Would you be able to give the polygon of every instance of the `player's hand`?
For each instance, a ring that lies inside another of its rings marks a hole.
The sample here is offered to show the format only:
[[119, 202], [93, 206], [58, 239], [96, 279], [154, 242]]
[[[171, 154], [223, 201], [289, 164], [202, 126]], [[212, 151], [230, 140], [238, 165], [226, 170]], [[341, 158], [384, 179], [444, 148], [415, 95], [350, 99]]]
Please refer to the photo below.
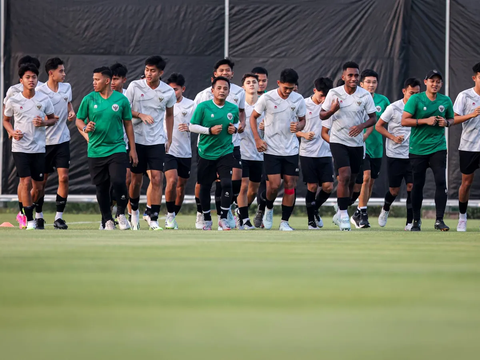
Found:
[[264, 131], [265, 127], [265, 125], [264, 120], [262, 120], [259, 125], [259, 130], [260, 130]]
[[130, 149], [129, 156], [131, 165], [134, 167], [136, 167], [138, 164], [138, 157], [135, 149]]
[[22, 134], [21, 130], [15, 130], [12, 137], [17, 141], [21, 140], [23, 137], [23, 132]]
[[255, 140], [256, 146], [258, 152], [263, 152], [267, 150], [267, 145], [265, 141], [261, 139], [257, 139], [259, 140]]
[[449, 126], [447, 124], [447, 120], [444, 118], [440, 116], [438, 116], [437, 119], [437, 124], [441, 127], [445, 127]]
[[432, 126], [436, 126], [437, 122], [437, 118], [436, 116], [432, 116], [428, 118], [427, 119], [427, 125]]
[[165, 144], [165, 153], [168, 153], [169, 150], [171, 145], [172, 140], [170, 139], [169, 138]]
[[94, 132], [95, 130], [95, 126], [96, 124], [92, 121], [91, 121], [86, 125], [85, 132], [85, 133]]
[[330, 112], [333, 114], [337, 112], [340, 108], [340, 104], [338, 100], [339, 99], [334, 99], [331, 106]]
[[404, 135], [400, 135], [402, 136], [394, 136], [392, 140], [397, 144], [399, 144], [403, 143], [404, 139]]
[[76, 117], [76, 113], [74, 111], [70, 111], [68, 114], [68, 121], [73, 121]]
[[476, 108], [475, 109], [472, 113], [471, 112], [472, 118], [476, 117], [480, 115], [480, 106]]
[[184, 132], [189, 132], [189, 125], [187, 124], [181, 123], [183, 124], [179, 124], [178, 129], [179, 131]]
[[315, 138], [315, 133], [313, 132], [308, 132], [303, 134], [305, 135], [303, 136], [304, 138], [305, 139], [309, 141], [313, 140], [314, 136]]
[[35, 116], [37, 117], [34, 117], [33, 122], [34, 126], [37, 127], [44, 127], [45, 125], [43, 118], [39, 116]]
[[234, 134], [236, 129], [234, 125], [231, 123], [229, 123], [229, 125], [227, 129], [227, 132], [230, 134]]
[[237, 128], [238, 133], [243, 133], [245, 129], [245, 123], [239, 122], [238, 130]]
[[363, 127], [359, 125], [355, 126], [352, 126], [349, 130], [349, 136], [351, 137], [355, 137], [359, 135], [363, 131]]
[[292, 133], [296, 133], [297, 132], [301, 130], [299, 129], [298, 128], [298, 124], [300, 123], [296, 122], [291, 122], [290, 126], [290, 130]]
[[211, 133], [212, 135], [216, 135], [220, 134], [220, 133], [222, 130], [223, 126], [221, 125], [218, 125], [211, 127]]
[[142, 122], [146, 124], [150, 124], [150, 125], [154, 123], [154, 121], [153, 117], [145, 114], [140, 113], [139, 116], [139, 117], [142, 121]]

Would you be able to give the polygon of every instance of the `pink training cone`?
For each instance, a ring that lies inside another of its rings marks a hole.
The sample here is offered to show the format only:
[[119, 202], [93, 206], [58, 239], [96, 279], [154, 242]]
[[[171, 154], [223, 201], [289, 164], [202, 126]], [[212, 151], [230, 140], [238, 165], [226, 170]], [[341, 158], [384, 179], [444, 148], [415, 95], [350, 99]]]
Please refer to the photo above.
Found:
[[8, 222], [2, 222], [4, 223], [0, 224], [0, 227], [13, 227], [15, 226]]

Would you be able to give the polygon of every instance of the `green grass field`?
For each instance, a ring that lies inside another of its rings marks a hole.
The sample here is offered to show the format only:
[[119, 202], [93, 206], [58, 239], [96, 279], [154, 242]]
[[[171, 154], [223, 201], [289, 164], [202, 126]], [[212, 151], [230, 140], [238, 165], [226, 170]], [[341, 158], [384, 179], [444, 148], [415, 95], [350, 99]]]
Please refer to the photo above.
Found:
[[[66, 220], [72, 224], [68, 231], [49, 230], [28, 232], [15, 229], [0, 229], [0, 346], [2, 359], [257, 359], [474, 359], [480, 350], [480, 221], [470, 220], [468, 233], [440, 233], [433, 231], [433, 220], [424, 220], [422, 233], [403, 232], [404, 220], [390, 219], [386, 229], [353, 230], [349, 233], [340, 232], [330, 225], [330, 218], [325, 218], [326, 228], [320, 231], [307, 231], [305, 218], [294, 218], [291, 223], [300, 230], [293, 233], [259, 230], [248, 232], [193, 231], [194, 216], [179, 216], [179, 226], [187, 230], [157, 232], [145, 231], [97, 231], [99, 215], [67, 215]], [[0, 214], [0, 221], [14, 222], [14, 214]], [[450, 220], [446, 222], [454, 230], [457, 220]], [[52, 214], [47, 214], [47, 222], [52, 223]]]

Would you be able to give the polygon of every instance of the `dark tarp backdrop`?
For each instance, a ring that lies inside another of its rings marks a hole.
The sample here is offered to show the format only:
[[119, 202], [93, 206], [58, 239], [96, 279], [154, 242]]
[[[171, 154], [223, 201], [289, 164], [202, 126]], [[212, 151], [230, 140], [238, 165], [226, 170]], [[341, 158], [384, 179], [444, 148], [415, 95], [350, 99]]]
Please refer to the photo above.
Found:
[[[445, 64], [445, 2], [432, 0], [367, 0], [307, 1], [265, 0], [261, 2], [248, 0], [230, 0], [230, 23], [229, 56], [236, 62], [234, 82], [239, 83], [242, 75], [257, 65], [266, 67], [269, 72], [269, 89], [274, 88], [280, 71], [287, 67], [294, 68], [300, 75], [300, 92], [305, 96], [311, 95], [315, 77], [328, 76], [336, 81], [340, 77], [342, 64], [349, 60], [357, 61], [362, 69], [373, 68], [381, 75], [378, 93], [385, 94], [392, 102], [400, 98], [403, 81], [412, 76], [422, 79], [427, 71], [436, 68], [443, 73]], [[172, 72], [182, 72], [187, 80], [185, 97], [193, 99], [198, 92], [208, 86], [214, 63], [224, 56], [224, 1], [165, 0], [160, 2], [152, 0], [129, 1], [125, 0], [45, 0], [41, 2], [30, 0], [19, 1], [7, 0], [5, 51], [5, 89], [18, 82], [16, 64], [19, 58], [27, 54], [38, 57], [43, 65], [48, 58], [58, 56], [65, 61], [68, 82], [72, 85], [74, 109], [78, 109], [81, 99], [92, 90], [91, 77], [93, 68], [118, 62], [125, 64], [129, 70], [129, 80], [138, 79], [143, 71], [143, 62], [146, 57], [158, 54], [168, 59], [164, 79]], [[472, 86], [471, 67], [480, 60], [480, 38], [470, 35], [480, 33], [480, 24], [474, 17], [480, 10], [480, 2], [473, 0], [453, 0], [451, 6], [450, 96], [453, 102], [459, 92]], [[91, 184], [86, 161], [86, 143], [72, 124], [70, 194], [95, 194]], [[456, 198], [461, 180], [457, 150], [462, 127], [450, 128], [449, 141], [449, 198]], [[3, 169], [2, 187], [4, 193], [15, 194], [17, 181], [10, 149], [10, 141], [4, 136], [2, 165]], [[383, 197], [388, 187], [386, 170], [384, 166], [375, 185], [373, 197]], [[427, 178], [425, 198], [434, 198], [433, 176]], [[476, 178], [471, 194], [471, 198], [480, 199], [480, 179]], [[192, 177], [187, 186], [187, 194], [193, 194], [196, 167], [193, 160]], [[55, 193], [56, 175], [48, 181], [47, 193]], [[305, 196], [305, 187], [300, 178], [297, 195]], [[40, 80], [46, 81], [46, 73], [41, 69]], [[27, 27], [20, 19], [30, 19]], [[192, 146], [197, 142], [192, 136]]]

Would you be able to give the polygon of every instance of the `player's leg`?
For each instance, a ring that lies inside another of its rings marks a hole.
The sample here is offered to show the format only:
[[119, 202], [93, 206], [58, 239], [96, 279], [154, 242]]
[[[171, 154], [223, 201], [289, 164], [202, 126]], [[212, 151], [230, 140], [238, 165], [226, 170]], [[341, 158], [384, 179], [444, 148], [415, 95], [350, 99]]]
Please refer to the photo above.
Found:
[[474, 179], [474, 174], [475, 170], [479, 167], [480, 153], [476, 152], [459, 151], [460, 165], [460, 170], [462, 174], [462, 180], [458, 195], [459, 203], [459, 219], [457, 227], [457, 231], [466, 231], [467, 225], [467, 214], [468, 202], [470, 194], [470, 190]]
[[237, 197], [237, 203], [238, 207], [237, 212], [237, 228], [241, 230], [245, 229], [244, 226], [244, 222], [248, 219], [249, 221], [248, 208], [248, 195], [247, 197], [249, 186], [249, 161], [243, 159], [242, 164], [242, 179], [240, 191]]
[[273, 222], [273, 205], [278, 193], [279, 187], [280, 189], [282, 179], [281, 176], [282, 165], [279, 157], [271, 155], [266, 154], [264, 155], [265, 159], [264, 163], [265, 165], [265, 171], [267, 175], [268, 180], [266, 186], [265, 198], [266, 202], [266, 209], [263, 218], [263, 223], [266, 229], [271, 229]]
[[429, 155], [416, 155], [410, 154], [410, 160], [412, 168], [413, 181], [412, 198], [413, 221], [413, 225], [411, 231], [421, 231], [421, 211], [423, 199], [423, 189], [425, 184], [426, 176], [426, 172], [429, 166]]
[[128, 189], [132, 216], [130, 221], [132, 230], [140, 230], [140, 214], [139, 207], [140, 193], [143, 181], [143, 175], [147, 169], [147, 164], [145, 152], [145, 146], [136, 143], [136, 150], [138, 158], [138, 163], [136, 167], [132, 166], [130, 170], [131, 173], [130, 184]]
[[199, 197], [201, 204], [204, 221], [203, 220], [204, 225], [203, 230], [212, 230], [211, 203], [211, 197], [210, 195], [212, 184], [215, 180], [217, 176], [216, 171], [216, 161], [204, 159], [199, 156], [197, 167], [197, 183], [200, 188]]
[[17, 193], [18, 201], [19, 211], [16, 217], [20, 229], [26, 228], [27, 224], [27, 219], [24, 212], [24, 208], [21, 196], [22, 190], [22, 186], [21, 188], [20, 180], [17, 186]]
[[165, 201], [167, 209], [167, 214], [165, 222], [165, 227], [168, 229], [178, 229], [175, 218], [175, 203], [177, 196], [178, 175], [178, 163], [177, 159], [173, 156], [167, 154], [165, 157], [164, 169], [166, 182], [165, 195]]
[[127, 164], [123, 153], [119, 153], [112, 155], [108, 165], [109, 178], [113, 189], [116, 196], [116, 203], [117, 208], [116, 217], [120, 230], [125, 230], [130, 229], [130, 225], [125, 216], [125, 211], [127, 206], [128, 200], [128, 190], [126, 186], [126, 172]]
[[102, 224], [101, 229], [110, 230], [114, 230], [115, 226], [111, 211], [111, 207], [110, 189], [111, 185], [109, 173], [109, 157], [102, 158], [88, 158], [89, 170], [92, 182], [96, 188], [96, 196], [102, 218]]
[[263, 166], [261, 181], [257, 191], [257, 205], [258, 205], [256, 214], [254, 220], [254, 227], [259, 228], [263, 227], [263, 217], [265, 212], [266, 206], [266, 186], [267, 180], [266, 182], [267, 177]]
[[58, 182], [59, 182], [56, 197], [56, 211], [54, 225], [55, 228], [64, 230], [68, 228], [67, 224], [63, 219], [63, 214], [66, 206], [69, 189], [69, 168], [57, 168]]
[[318, 184], [316, 183], [307, 183], [307, 192], [305, 200], [306, 202], [306, 206], [308, 221], [308, 229], [318, 229], [318, 227], [315, 219], [315, 215], [316, 203], [315, 204], [317, 190], [318, 188]]
[[20, 177], [20, 195], [22, 199], [25, 213], [27, 219], [27, 223], [26, 230], [32, 230], [36, 229], [36, 223], [33, 217], [34, 206], [31, 194], [32, 188], [33, 186], [32, 179], [29, 175], [24, 177]]
[[363, 164], [363, 180], [360, 193], [358, 206], [352, 218], [357, 229], [358, 228], [369, 228], [370, 226], [368, 220], [367, 207], [372, 179], [371, 174], [371, 166], [370, 157], [366, 154]]
[[384, 227], [387, 223], [391, 205], [399, 194], [401, 184], [403, 180], [406, 169], [404, 160], [409, 161], [404, 159], [387, 158], [387, 164], [388, 176], [389, 190], [385, 193], [384, 204], [381, 210], [381, 212], [378, 218], [378, 223], [380, 227]]
[[195, 225], [196, 229], [203, 229], [204, 225], [204, 220], [202, 208], [200, 198], [200, 191], [201, 187], [197, 178], [197, 181], [195, 185], [195, 198], [197, 213]]
[[163, 187], [163, 172], [159, 170], [153, 170], [153, 168], [150, 172], [151, 195], [150, 193], [151, 204], [150, 229], [155, 230], [159, 230], [163, 229], [158, 225], [158, 219], [161, 207], [161, 203]]
[[445, 224], [443, 220], [447, 202], [446, 166], [447, 156], [446, 149], [442, 151], [438, 151], [434, 153], [430, 156], [430, 160], [429, 165], [433, 172], [435, 181], [436, 189], [435, 194], [436, 216], [435, 229], [443, 231], [448, 231], [449, 227]]
[[188, 178], [180, 177], [179, 177], [177, 185], [176, 193], [175, 208], [175, 214], [178, 215], [183, 204], [184, 199], [186, 190], [186, 185], [188, 181]]

